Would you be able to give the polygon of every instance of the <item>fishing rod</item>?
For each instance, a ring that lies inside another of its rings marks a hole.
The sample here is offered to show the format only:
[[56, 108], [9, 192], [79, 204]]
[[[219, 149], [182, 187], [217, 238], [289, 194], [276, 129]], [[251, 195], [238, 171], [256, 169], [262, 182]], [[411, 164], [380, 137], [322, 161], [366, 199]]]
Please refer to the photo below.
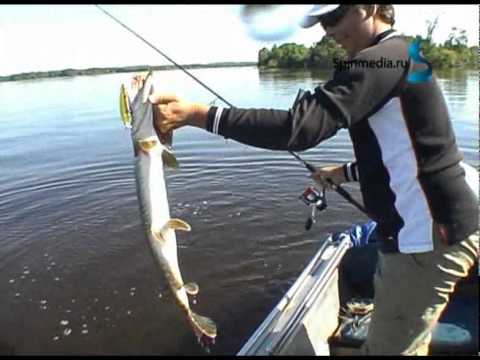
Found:
[[176, 62], [148, 41], [129, 27], [123, 23], [107, 11], [98, 5], [94, 5], [101, 11], [137, 37], [168, 60], [192, 78], [209, 91], [214, 94], [217, 98], [221, 100], [226, 104], [233, 108], [234, 106], [220, 95], [197, 78], [181, 65]]
[[[230, 107], [234, 108], [233, 104], [229, 102], [191, 73], [184, 67], [176, 62], [171, 58], [148, 41], [128, 26], [100, 6], [96, 4], [94, 6], [96, 7], [106, 15], [112, 19], [149, 46], [181, 70], [222, 101]], [[372, 217], [363, 206], [350, 196], [350, 194], [339, 185], [335, 184], [331, 179], [327, 178], [326, 181], [331, 185], [332, 189], [340, 195], [346, 200], [370, 218]], [[313, 175], [317, 170], [313, 165], [307, 162], [294, 152], [289, 150], [288, 152], [302, 163]]]
[[[351, 196], [341, 185], [334, 183], [332, 179], [326, 177], [325, 181], [326, 180], [334, 191], [335, 191], [350, 203], [367, 216], [373, 219], [373, 215], [369, 214], [365, 207], [362, 205]], [[299, 156], [293, 152], [289, 152], [296, 158], [313, 174], [317, 171], [316, 167], [304, 160]]]

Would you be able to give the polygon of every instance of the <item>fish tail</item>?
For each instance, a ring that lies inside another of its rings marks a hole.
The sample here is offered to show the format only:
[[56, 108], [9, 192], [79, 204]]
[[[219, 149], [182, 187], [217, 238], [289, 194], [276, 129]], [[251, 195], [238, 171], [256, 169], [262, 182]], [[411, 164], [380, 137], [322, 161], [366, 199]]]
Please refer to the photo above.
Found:
[[198, 337], [206, 336], [210, 338], [215, 338], [217, 334], [217, 328], [215, 323], [212, 319], [197, 314], [190, 310], [190, 319], [194, 327], [196, 333]]

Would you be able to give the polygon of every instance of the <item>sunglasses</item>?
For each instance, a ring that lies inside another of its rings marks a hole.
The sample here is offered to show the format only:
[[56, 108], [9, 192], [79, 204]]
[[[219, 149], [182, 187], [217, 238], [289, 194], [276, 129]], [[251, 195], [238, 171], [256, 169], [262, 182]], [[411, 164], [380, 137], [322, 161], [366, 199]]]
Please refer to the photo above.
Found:
[[319, 21], [323, 28], [336, 26], [344, 17], [347, 13], [352, 7], [353, 6], [346, 5], [342, 5], [333, 11], [324, 15], [319, 16]]

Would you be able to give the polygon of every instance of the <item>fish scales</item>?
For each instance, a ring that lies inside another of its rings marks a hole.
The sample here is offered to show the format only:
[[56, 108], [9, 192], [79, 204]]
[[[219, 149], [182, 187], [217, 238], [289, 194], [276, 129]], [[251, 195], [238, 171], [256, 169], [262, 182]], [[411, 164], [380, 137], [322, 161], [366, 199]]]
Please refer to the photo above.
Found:
[[135, 76], [130, 84], [122, 84], [120, 96], [120, 112], [124, 125], [130, 129], [134, 152], [135, 174], [137, 195], [139, 203], [140, 213], [147, 238], [155, 260], [164, 275], [177, 303], [182, 310], [200, 343], [204, 344], [213, 343], [217, 333], [216, 325], [211, 319], [198, 315], [191, 310], [189, 303], [188, 295], [195, 295], [198, 291], [198, 285], [194, 283], [184, 283], [181, 274], [178, 263], [176, 237], [175, 230], [190, 231], [190, 225], [179, 219], [171, 219], [170, 215], [165, 177], [164, 171], [166, 167], [178, 167], [178, 163], [170, 147], [172, 136], [165, 136], [166, 142], [162, 144], [153, 125], [153, 106], [147, 98], [153, 93], [153, 74], [150, 70], [145, 76]]

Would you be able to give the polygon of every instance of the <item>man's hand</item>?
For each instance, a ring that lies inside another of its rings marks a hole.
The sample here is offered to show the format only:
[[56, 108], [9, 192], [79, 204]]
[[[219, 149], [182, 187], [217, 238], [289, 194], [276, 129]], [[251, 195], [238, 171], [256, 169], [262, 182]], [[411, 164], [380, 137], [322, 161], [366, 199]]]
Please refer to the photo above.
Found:
[[316, 173], [312, 174], [312, 178], [319, 184], [327, 188], [331, 188], [331, 185], [325, 180], [328, 178], [332, 180], [334, 184], [339, 185], [342, 183], [346, 182], [346, 181], [343, 169], [343, 164], [338, 165], [333, 165], [327, 166], [317, 169]]
[[149, 101], [157, 106], [154, 106], [154, 124], [161, 133], [167, 133], [177, 128], [188, 125], [202, 128], [206, 128], [207, 114], [209, 108], [207, 105], [196, 103], [187, 102], [174, 94], [160, 93], [150, 95]]

